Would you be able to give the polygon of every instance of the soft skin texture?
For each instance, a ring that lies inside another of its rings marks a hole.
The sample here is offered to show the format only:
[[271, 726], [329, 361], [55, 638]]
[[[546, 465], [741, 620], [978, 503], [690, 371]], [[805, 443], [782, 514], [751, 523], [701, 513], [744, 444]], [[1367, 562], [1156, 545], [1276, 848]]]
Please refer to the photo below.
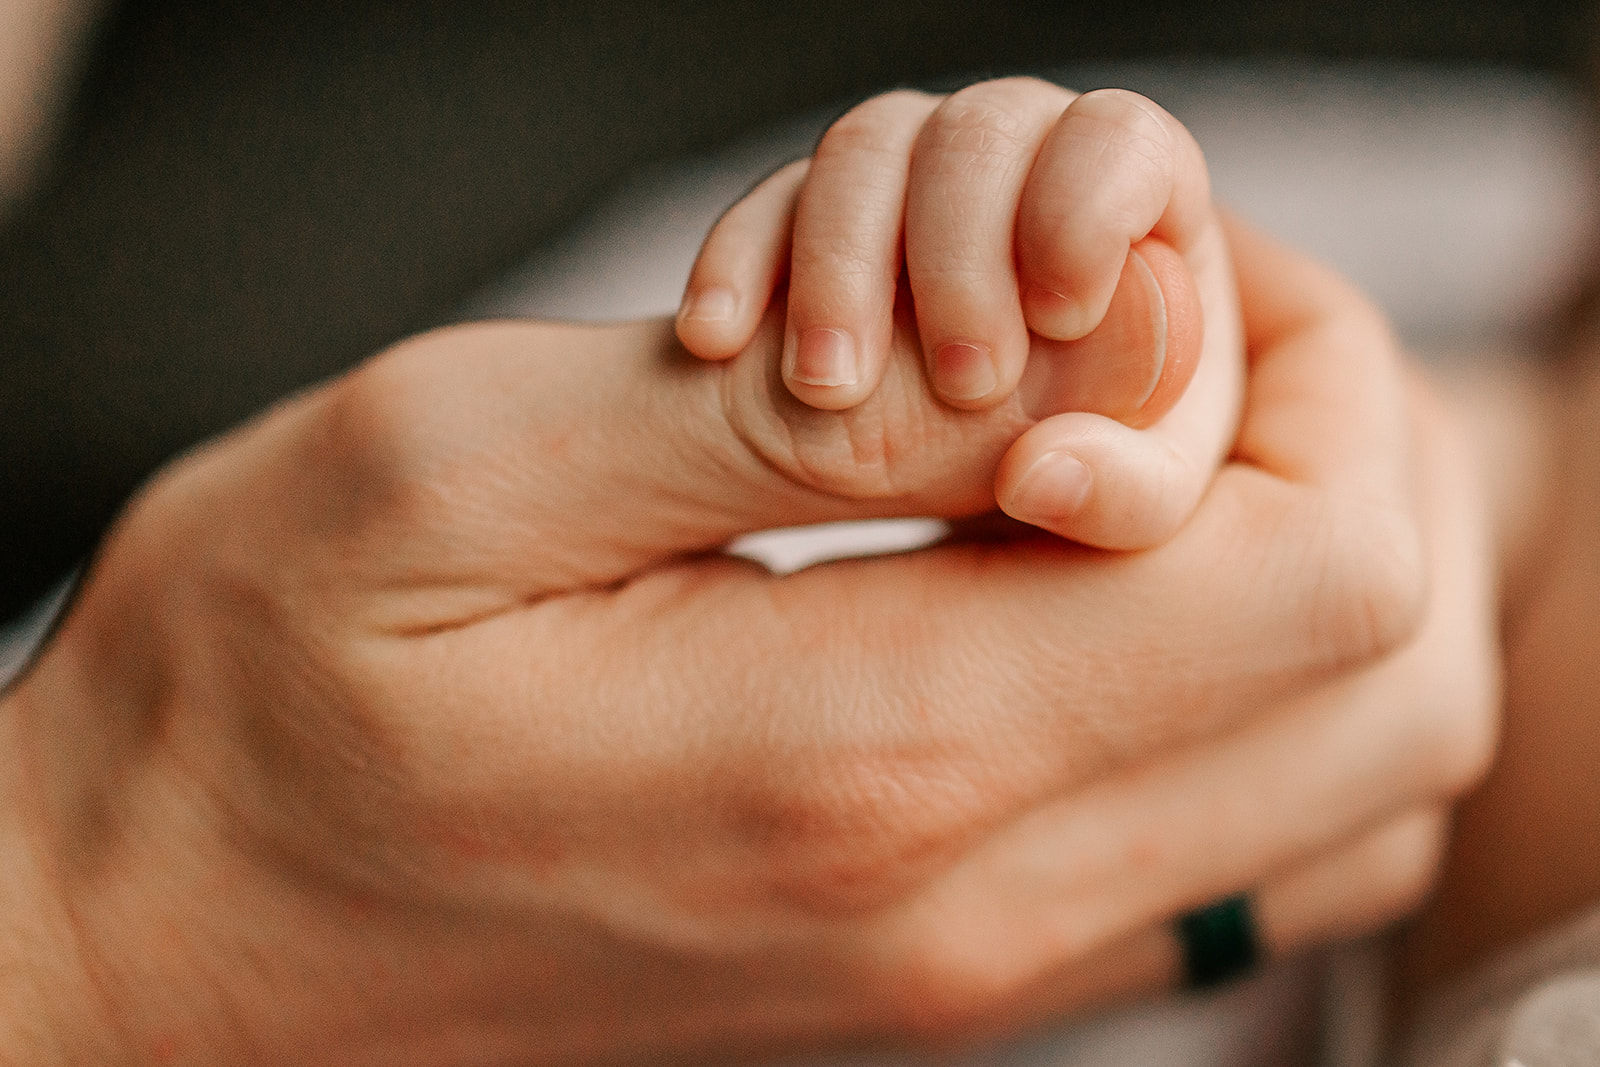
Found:
[[[1183, 126], [1146, 98], [1119, 89], [1077, 94], [1037, 79], [1013, 78], [976, 84], [944, 98], [902, 90], [867, 100], [829, 127], [813, 158], [784, 167], [732, 208], [709, 233], [688, 282], [676, 329], [687, 349], [705, 359], [723, 359], [745, 348], [769, 305], [785, 308], [780, 377], [796, 399], [826, 410], [850, 410], [882, 387], [910, 317], [934, 397], [951, 408], [986, 411], [1020, 398], [1033, 418], [1062, 417], [1027, 446], [1028, 464], [1003, 468], [995, 499], [1008, 514], [1096, 548], [1137, 549], [1162, 543], [1190, 516], [1237, 431], [1243, 356], [1231, 267], [1201, 150]], [[1054, 484], [1074, 477], [1077, 495], [1055, 493], [1047, 509], [1026, 492], [1028, 467], [1043, 460]]]
[[1493, 733], [1488, 573], [1477, 494], [1438, 407], [1406, 381], [1381, 318], [1329, 273], [1254, 235], [1235, 231], [1252, 380], [1239, 444], [1191, 522], [1161, 549], [1129, 556], [1051, 540], [960, 541], [897, 557], [827, 564], [782, 579], [705, 550], [754, 527], [853, 515], [984, 512], [995, 468], [1025, 417], [1010, 409], [968, 414], [930, 403], [917, 349], [901, 344], [878, 393], [846, 414], [802, 406], [772, 373], [776, 330], [729, 364], [695, 362], [674, 345], [669, 322], [596, 329], [496, 323], [423, 336], [279, 408], [167, 470], [132, 505], [102, 549], [59, 633], [0, 708], [0, 838], [15, 856], [0, 887], [0, 999], [30, 1007], [0, 1019], [0, 1048], [13, 1063], [427, 1064], [693, 1062], [862, 1041], [944, 1041], [1066, 1013], [1171, 982], [1170, 916], [1228, 891], [1257, 890], [1269, 945], [1280, 950], [1380, 925], [1417, 900], [1433, 867], [1439, 808], [1482, 769]]

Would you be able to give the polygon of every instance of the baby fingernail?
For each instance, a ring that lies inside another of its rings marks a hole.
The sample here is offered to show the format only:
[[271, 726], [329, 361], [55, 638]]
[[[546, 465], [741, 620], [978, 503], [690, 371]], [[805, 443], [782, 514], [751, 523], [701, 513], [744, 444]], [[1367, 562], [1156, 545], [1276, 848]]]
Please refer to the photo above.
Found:
[[1020, 477], [1003, 509], [1013, 518], [1052, 530], [1060, 528], [1081, 509], [1089, 494], [1092, 483], [1092, 475], [1088, 467], [1073, 454], [1062, 451], [1043, 453]]
[[941, 346], [934, 354], [932, 377], [936, 392], [949, 400], [972, 401], [988, 396], [996, 387], [997, 377], [988, 347], [968, 343], [952, 342]]
[[721, 287], [713, 287], [694, 293], [688, 294], [678, 316], [684, 320], [716, 322], [731, 321], [735, 316], [737, 309], [737, 299], [731, 290]]
[[854, 385], [859, 379], [859, 364], [855, 345], [851, 335], [842, 330], [829, 328], [811, 328], [800, 334], [788, 369], [791, 380], [807, 385], [833, 387]]
[[1031, 286], [1027, 291], [1024, 303], [1028, 325], [1034, 332], [1053, 340], [1074, 340], [1086, 334], [1090, 328], [1086, 320], [1087, 313], [1079, 302], [1059, 291], [1040, 286]]

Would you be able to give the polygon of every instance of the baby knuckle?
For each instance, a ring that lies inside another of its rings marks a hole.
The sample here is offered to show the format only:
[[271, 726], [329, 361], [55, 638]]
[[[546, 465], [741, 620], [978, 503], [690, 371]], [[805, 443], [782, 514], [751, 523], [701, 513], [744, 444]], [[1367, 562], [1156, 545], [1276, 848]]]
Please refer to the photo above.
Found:
[[883, 251], [880, 236], [871, 227], [852, 227], [819, 230], [815, 228], [797, 229], [791, 260], [795, 285], [805, 285], [805, 291], [795, 295], [798, 300], [823, 303], [812, 287], [823, 285], [830, 300], [846, 307], [863, 307], [875, 304], [882, 279], [879, 267]]
[[1172, 134], [1174, 123], [1158, 105], [1139, 94], [1123, 89], [1101, 89], [1084, 94], [1073, 103], [1070, 118], [1078, 124], [1079, 132], [1092, 140], [1098, 141], [1120, 161], [1150, 168], [1163, 175], [1170, 173], [1175, 161], [1176, 151]]
[[1030, 76], [1011, 76], [976, 82], [952, 94], [948, 100], [960, 98], [991, 100], [1013, 111], [1034, 107], [1050, 107], [1063, 108], [1078, 95], [1046, 79]]
[[1164, 543], [1173, 537], [1193, 510], [1206, 485], [1207, 473], [1198, 468], [1195, 457], [1173, 444], [1164, 442], [1150, 453], [1150, 463], [1141, 473], [1143, 480], [1129, 486], [1111, 506], [1091, 498], [1090, 509], [1100, 506], [1114, 528], [1120, 528], [1123, 535], [1113, 547], [1140, 548]]
[[826, 130], [818, 144], [815, 156], [819, 162], [838, 156], [887, 154], [893, 145], [906, 139], [905, 132], [920, 126], [926, 111], [927, 94], [911, 90], [896, 90], [873, 98], [845, 113]]
[[1144, 135], [1166, 141], [1166, 131], [1171, 120], [1163, 108], [1147, 97], [1131, 90], [1116, 88], [1104, 88], [1090, 91], [1079, 97], [1074, 105], [1076, 110], [1106, 121], [1140, 131]]
[[841, 432], [821, 438], [808, 437], [796, 440], [794, 459], [801, 473], [801, 479], [824, 493], [849, 499], [869, 499], [895, 495], [893, 440], [887, 436], [865, 435]]
[[[828, 495], [855, 500], [889, 498], [921, 487], [914, 484], [919, 472], [932, 465], [921, 462], [918, 445], [933, 439], [924, 426], [924, 417], [913, 405], [895, 403], [891, 398], [879, 394], [862, 407], [842, 413], [790, 410], [781, 434], [774, 435], [773, 461], [798, 483]], [[886, 380], [879, 388], [880, 394], [893, 389], [894, 383]]]
[[[789, 482], [803, 489], [852, 500], [873, 499], [893, 495], [894, 473], [889, 469], [902, 449], [886, 426], [873, 433], [858, 427], [864, 417], [860, 408], [841, 413], [812, 409], [790, 395], [783, 383], [763, 373], [762, 377], [735, 373], [725, 377], [720, 400], [724, 421], [751, 456]], [[875, 408], [881, 401], [873, 396], [864, 407]]]
[[928, 144], [937, 149], [963, 158], [980, 160], [1001, 159], [1016, 155], [1030, 141], [1028, 117], [1024, 108], [1020, 107], [1015, 88], [1007, 83], [986, 83], [961, 90], [945, 100], [929, 119], [924, 131]]

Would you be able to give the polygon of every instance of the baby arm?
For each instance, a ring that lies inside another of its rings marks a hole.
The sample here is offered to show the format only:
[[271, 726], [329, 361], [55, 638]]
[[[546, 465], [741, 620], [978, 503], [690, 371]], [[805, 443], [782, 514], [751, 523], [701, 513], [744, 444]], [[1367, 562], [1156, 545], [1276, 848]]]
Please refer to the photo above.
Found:
[[[995, 469], [995, 500], [1010, 514], [1085, 543], [1114, 548], [1148, 547], [1169, 537], [1190, 513], [1235, 435], [1243, 362], [1232, 273], [1199, 148], [1180, 124], [1142, 96], [1115, 90], [1080, 95], [1028, 78], [976, 85], [945, 99], [901, 91], [872, 99], [840, 119], [823, 138], [813, 159], [783, 168], [736, 205], [711, 232], [693, 272], [677, 327], [684, 344], [701, 358], [724, 359], [745, 349], [770, 301], [788, 283], [780, 371], [788, 391], [811, 407], [844, 412], [874, 396], [894, 362], [896, 308], [913, 319], [927, 402], [980, 421], [1024, 413], [1019, 437]], [[913, 421], [928, 413], [900, 405], [900, 417]]]

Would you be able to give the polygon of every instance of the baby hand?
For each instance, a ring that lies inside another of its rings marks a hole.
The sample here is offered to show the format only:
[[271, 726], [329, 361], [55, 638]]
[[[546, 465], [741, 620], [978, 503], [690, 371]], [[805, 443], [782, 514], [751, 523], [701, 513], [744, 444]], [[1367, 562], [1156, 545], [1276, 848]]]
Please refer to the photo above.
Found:
[[730, 210], [709, 236], [692, 275], [677, 328], [684, 345], [702, 358], [722, 359], [743, 350], [786, 274], [789, 282], [781, 370], [788, 391], [811, 406], [843, 412], [873, 395], [892, 360], [896, 300], [912, 305], [926, 376], [938, 403], [982, 413], [1019, 402], [1034, 422], [997, 468], [996, 497], [1004, 510], [1072, 538], [1106, 547], [1142, 547], [1168, 538], [1189, 514], [1233, 437], [1243, 362], [1230, 267], [1199, 148], [1184, 128], [1144, 97], [1115, 89], [1079, 96], [1035, 79], [1010, 79], [976, 85], [945, 99], [901, 91], [872, 99], [842, 118], [825, 134], [814, 159], [785, 167]]

